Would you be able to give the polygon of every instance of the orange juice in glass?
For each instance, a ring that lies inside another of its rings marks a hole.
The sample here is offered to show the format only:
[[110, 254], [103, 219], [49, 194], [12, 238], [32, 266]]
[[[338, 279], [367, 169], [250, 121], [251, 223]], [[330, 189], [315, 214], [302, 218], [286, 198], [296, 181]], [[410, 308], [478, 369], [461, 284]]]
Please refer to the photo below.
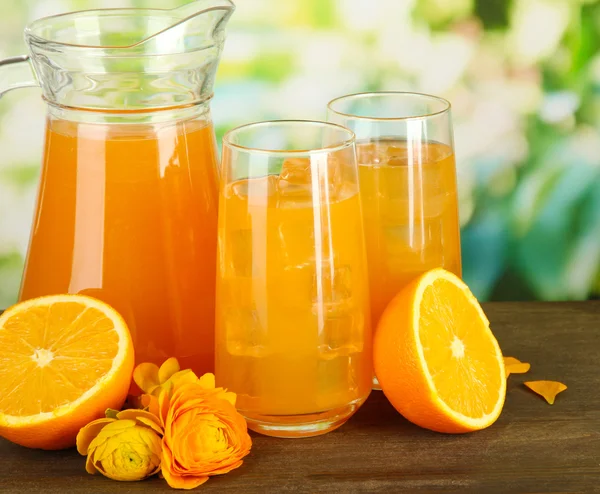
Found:
[[325, 433], [344, 423], [369, 394], [372, 377], [371, 342], [367, 276], [361, 213], [352, 133], [338, 126], [315, 122], [265, 122], [234, 129], [224, 139], [222, 178], [219, 208], [219, 255], [217, 277], [216, 356], [217, 383], [237, 393], [237, 406], [246, 417], [250, 428], [265, 434], [284, 437], [299, 437]]
[[456, 174], [450, 108], [450, 104], [442, 98], [414, 93], [380, 92], [344, 96], [331, 101], [328, 106], [328, 120], [341, 124], [354, 131], [357, 137], [357, 154], [369, 268], [372, 323], [374, 328], [387, 304], [400, 290], [421, 273], [439, 266], [461, 276], [460, 242]]

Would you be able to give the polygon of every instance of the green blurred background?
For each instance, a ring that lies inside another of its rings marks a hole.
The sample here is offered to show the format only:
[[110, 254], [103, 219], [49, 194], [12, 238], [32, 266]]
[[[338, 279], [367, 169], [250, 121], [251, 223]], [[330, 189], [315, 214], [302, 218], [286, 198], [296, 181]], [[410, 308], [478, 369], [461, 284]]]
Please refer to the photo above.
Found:
[[[237, 9], [228, 28], [228, 39], [218, 75], [212, 107], [219, 140], [225, 130], [248, 121], [276, 118], [325, 118], [325, 104], [336, 95], [369, 90], [414, 90], [441, 95], [452, 100], [459, 179], [464, 277], [481, 300], [564, 300], [600, 297], [600, 20], [600, 0], [237, 0]], [[29, 234], [42, 153], [45, 108], [37, 88], [11, 92], [0, 100], [0, 308], [16, 300]], [[27, 23], [42, 16], [81, 9], [131, 6], [170, 7], [176, 3], [157, 0], [27, 0], [3, 3], [0, 24], [0, 58], [25, 53], [22, 31]]]

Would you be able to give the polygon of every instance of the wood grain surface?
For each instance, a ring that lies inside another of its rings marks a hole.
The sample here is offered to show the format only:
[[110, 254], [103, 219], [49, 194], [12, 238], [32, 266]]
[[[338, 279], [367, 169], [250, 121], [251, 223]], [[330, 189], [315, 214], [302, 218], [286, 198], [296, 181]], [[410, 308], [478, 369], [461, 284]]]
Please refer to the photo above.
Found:
[[[600, 492], [600, 302], [576, 303], [497, 303], [484, 305], [505, 355], [515, 356], [533, 365], [528, 375], [510, 375], [505, 408], [497, 423], [487, 430], [465, 435], [448, 436], [423, 430], [404, 420], [387, 402], [381, 392], [373, 392], [366, 404], [340, 429], [324, 436], [306, 439], [274, 439], [253, 434], [254, 446], [243, 466], [230, 474], [213, 478], [197, 490], [207, 494], [214, 492], [258, 493], [439, 492], [512, 493], [577, 493]], [[159, 478], [134, 483], [117, 482], [85, 473], [83, 458], [74, 451], [46, 452], [25, 449], [0, 439], [0, 492], [101, 493], [174, 492]], [[521, 385], [524, 380], [559, 380], [568, 384], [568, 390], [559, 395], [553, 407]]]

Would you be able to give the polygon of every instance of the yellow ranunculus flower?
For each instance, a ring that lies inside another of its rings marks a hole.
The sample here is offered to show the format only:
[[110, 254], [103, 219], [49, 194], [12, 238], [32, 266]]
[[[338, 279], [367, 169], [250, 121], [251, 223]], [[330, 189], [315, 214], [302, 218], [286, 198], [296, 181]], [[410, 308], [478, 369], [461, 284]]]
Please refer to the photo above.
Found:
[[114, 414], [114, 418], [105, 418], [96, 420], [81, 429], [77, 437], [77, 449], [80, 454], [87, 455], [86, 470], [91, 474], [99, 472], [109, 478], [121, 481], [132, 481], [141, 480], [157, 473], [161, 467], [161, 445], [163, 430], [156, 416], [148, 412], [140, 410], [125, 410]]

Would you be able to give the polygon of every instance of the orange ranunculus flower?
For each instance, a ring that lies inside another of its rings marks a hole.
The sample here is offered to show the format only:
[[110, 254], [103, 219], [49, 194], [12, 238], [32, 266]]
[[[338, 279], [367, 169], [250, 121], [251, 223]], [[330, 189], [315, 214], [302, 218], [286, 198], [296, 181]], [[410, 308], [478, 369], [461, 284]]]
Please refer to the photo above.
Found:
[[235, 408], [235, 393], [226, 392], [223, 388], [215, 388], [215, 380], [213, 374], [206, 374], [197, 380], [183, 379], [170, 383], [161, 390], [158, 397], [158, 411], [164, 430], [162, 449], [161, 473], [172, 488], [192, 489], [206, 482], [210, 476], [224, 474], [240, 466], [243, 458], [249, 453], [252, 444], [245, 419]]

